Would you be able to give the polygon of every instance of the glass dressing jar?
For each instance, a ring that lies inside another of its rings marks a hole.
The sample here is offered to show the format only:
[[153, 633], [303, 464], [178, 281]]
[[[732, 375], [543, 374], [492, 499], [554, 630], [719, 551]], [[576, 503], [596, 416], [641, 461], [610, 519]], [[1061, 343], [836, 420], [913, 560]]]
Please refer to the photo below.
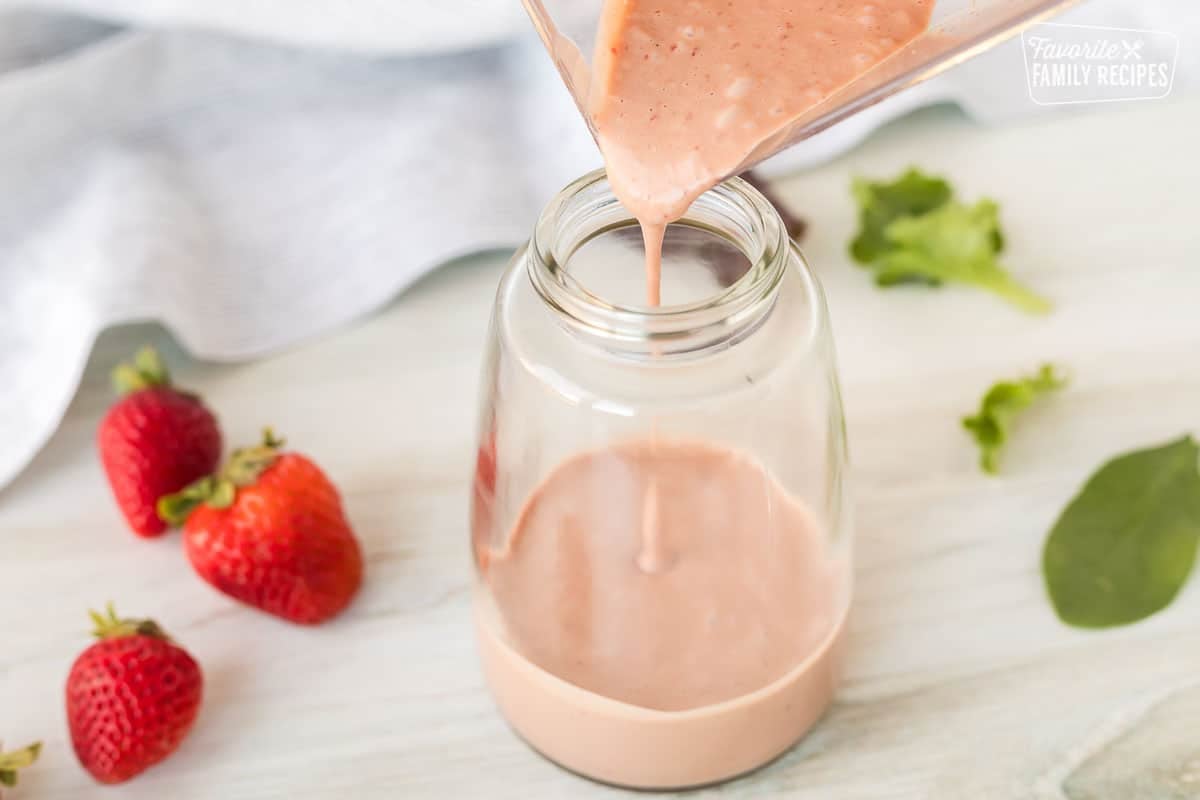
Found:
[[825, 711], [838, 680], [842, 632], [851, 594], [851, 531], [845, 489], [846, 442], [827, 310], [820, 287], [771, 206], [749, 184], [734, 178], [705, 193], [666, 234], [661, 307], [644, 307], [644, 255], [638, 225], [613, 196], [602, 171], [568, 185], [545, 209], [527, 246], [517, 252], [497, 292], [483, 374], [480, 435], [472, 514], [476, 628], [485, 677], [501, 710], [518, 734], [539, 752], [570, 770], [604, 782], [639, 788], [682, 788], [720, 781], [753, 770], [790, 748]]

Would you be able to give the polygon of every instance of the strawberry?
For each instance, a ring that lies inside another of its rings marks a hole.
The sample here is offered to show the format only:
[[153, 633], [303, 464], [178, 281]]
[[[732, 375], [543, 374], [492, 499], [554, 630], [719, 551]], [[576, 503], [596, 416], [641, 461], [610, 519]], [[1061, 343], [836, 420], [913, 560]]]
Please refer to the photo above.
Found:
[[317, 624], [334, 616], [347, 606], [362, 583], [363, 563], [359, 545], [346, 519], [336, 488], [314, 463], [300, 454], [279, 452], [283, 444], [267, 429], [261, 446], [237, 450], [222, 471], [160, 501], [159, 515], [175, 524], [183, 523], [185, 551], [196, 573], [217, 589], [245, 603], [297, 624]]
[[121, 364], [113, 373], [113, 381], [122, 397], [110, 409], [99, 426], [98, 445], [102, 462], [117, 503], [133, 531], [141, 537], [160, 536], [168, 527], [156, 513], [156, 503], [161, 496], [177, 491], [217, 468], [221, 450], [221, 436], [216, 419], [197, 397], [171, 387], [165, 367], [153, 348], [143, 348], [136, 356], [133, 364]]
[[67, 718], [74, 749], [81, 764], [97, 781], [108, 784], [124, 782], [166, 758], [175, 751], [189, 731], [198, 712], [202, 695], [202, 673], [195, 660], [152, 621], [118, 619], [110, 604], [107, 617], [91, 612], [98, 640], [76, 659], [66, 683]]
[[19, 770], [31, 766], [38, 758], [41, 748], [41, 743], [37, 742], [22, 749], [6, 753], [0, 750], [0, 786], [12, 788], [17, 785]]

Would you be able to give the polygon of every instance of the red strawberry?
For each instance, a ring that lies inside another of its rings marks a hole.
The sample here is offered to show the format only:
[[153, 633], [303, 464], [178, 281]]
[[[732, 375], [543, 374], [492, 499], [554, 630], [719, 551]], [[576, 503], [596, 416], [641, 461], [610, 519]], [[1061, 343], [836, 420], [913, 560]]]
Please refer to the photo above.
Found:
[[359, 545], [345, 517], [336, 488], [313, 462], [299, 454], [278, 452], [284, 442], [275, 439], [268, 428], [262, 446], [238, 450], [221, 472], [159, 502], [159, 513], [175, 525], [184, 520], [184, 547], [193, 567], [202, 578], [222, 592], [269, 613], [299, 624], [317, 624], [334, 616], [347, 606], [362, 583], [363, 563]]
[[123, 783], [174, 753], [192, 726], [200, 706], [203, 680], [200, 668], [187, 652], [175, 644], [152, 620], [119, 620], [110, 604], [107, 617], [91, 612], [99, 641], [83, 652], [73, 665], [66, 684], [67, 715], [72, 742], [80, 763], [101, 783]]
[[41, 743], [37, 742], [22, 749], [6, 753], [0, 750], [0, 786], [12, 788], [17, 785], [19, 770], [31, 766], [37, 759], [41, 749]]
[[113, 372], [113, 381], [122, 397], [108, 412], [99, 427], [98, 442], [101, 459], [116, 501], [134, 532], [143, 537], [159, 536], [167, 529], [166, 523], [156, 515], [156, 503], [161, 496], [178, 491], [197, 479], [214, 471], [220, 459], [221, 437], [216, 419], [197, 397], [172, 388], [165, 368], [153, 349], [143, 348], [136, 356], [133, 364], [122, 364]]

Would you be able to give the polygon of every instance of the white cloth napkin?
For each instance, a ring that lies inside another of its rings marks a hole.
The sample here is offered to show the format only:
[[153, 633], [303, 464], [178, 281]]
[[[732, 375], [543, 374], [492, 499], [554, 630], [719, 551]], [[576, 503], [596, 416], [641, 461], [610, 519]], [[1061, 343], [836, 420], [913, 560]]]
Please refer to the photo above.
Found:
[[[0, 303], [0, 488], [14, 477], [52, 433], [69, 402], [95, 337], [106, 325], [151, 318], [163, 322], [193, 355], [212, 360], [246, 359], [313, 337], [381, 305], [425, 272], [454, 256], [523, 240], [543, 202], [568, 180], [599, 164], [599, 157], [561, 84], [530, 32], [516, 0], [364, 0], [339, 6], [318, 0], [62, 0], [20, 9], [0, 0]], [[776, 170], [827, 159], [855, 143], [882, 122], [919, 105], [952, 100], [988, 121], [1028, 111], [1019, 50], [1007, 48], [877, 107], [775, 160]], [[1129, 3], [1095, 0], [1089, 22], [1121, 25], [1159, 15], [1158, 26], [1180, 25], [1193, 0]], [[51, 12], [50, 6], [85, 12], [107, 23]]]

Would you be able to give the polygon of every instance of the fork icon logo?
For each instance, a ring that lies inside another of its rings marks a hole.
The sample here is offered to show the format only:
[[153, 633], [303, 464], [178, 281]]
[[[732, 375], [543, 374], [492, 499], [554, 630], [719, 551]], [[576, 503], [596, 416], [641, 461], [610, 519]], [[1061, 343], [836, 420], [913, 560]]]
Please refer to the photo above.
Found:
[[1127, 61], [1131, 58], [1141, 61], [1143, 58], [1141, 51], [1142, 51], [1146, 42], [1142, 39], [1138, 39], [1132, 42], [1123, 39], [1121, 43], [1124, 49], [1124, 55], [1123, 60]]

